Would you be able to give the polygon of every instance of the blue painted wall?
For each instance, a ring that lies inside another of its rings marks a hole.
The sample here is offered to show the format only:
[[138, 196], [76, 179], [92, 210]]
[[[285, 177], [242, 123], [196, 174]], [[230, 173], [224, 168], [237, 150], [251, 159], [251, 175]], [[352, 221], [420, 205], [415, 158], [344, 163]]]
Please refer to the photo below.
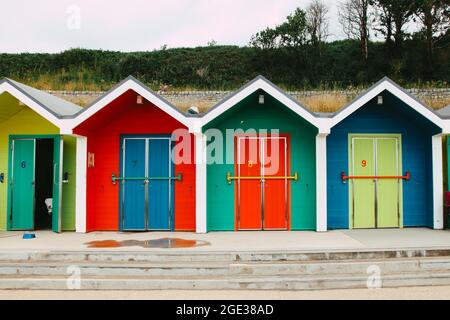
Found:
[[417, 227], [432, 226], [433, 222], [432, 182], [432, 159], [431, 136], [440, 133], [440, 129], [390, 93], [383, 91], [384, 105], [377, 105], [376, 98], [372, 100], [334, 127], [327, 139], [327, 161], [328, 221], [328, 229], [349, 229], [349, 197], [348, 190], [349, 184], [343, 184], [340, 176], [342, 171], [348, 172], [348, 134], [402, 134], [402, 160], [403, 172], [410, 171], [412, 180], [403, 182], [403, 219], [405, 227]]

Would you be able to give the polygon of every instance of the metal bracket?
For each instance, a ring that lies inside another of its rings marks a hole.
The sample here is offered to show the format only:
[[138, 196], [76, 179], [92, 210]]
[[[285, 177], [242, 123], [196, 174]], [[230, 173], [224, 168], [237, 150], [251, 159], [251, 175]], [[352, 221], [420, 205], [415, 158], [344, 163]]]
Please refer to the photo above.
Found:
[[232, 180], [291, 180], [298, 181], [299, 177], [297, 172], [295, 172], [293, 176], [239, 176], [241, 177], [235, 176], [231, 176], [231, 172], [227, 172], [226, 181], [227, 179], [228, 184], [232, 184]]
[[178, 173], [178, 175], [173, 177], [120, 177], [115, 175], [115, 173], [112, 173], [112, 177], [111, 178], [114, 185], [119, 181], [142, 181], [161, 180], [167, 180], [182, 181], [182, 173]]

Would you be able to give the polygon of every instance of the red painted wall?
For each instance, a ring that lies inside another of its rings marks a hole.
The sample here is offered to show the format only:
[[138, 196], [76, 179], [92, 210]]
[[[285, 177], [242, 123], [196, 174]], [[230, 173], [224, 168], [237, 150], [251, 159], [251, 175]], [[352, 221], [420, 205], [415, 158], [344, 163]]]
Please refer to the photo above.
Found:
[[[144, 105], [137, 105], [135, 92], [131, 90], [122, 95], [74, 129], [74, 133], [88, 137], [88, 152], [95, 155], [95, 166], [87, 169], [87, 231], [115, 231], [119, 229], [119, 184], [113, 185], [111, 181], [111, 174], [120, 175], [120, 135], [145, 134], [171, 134], [174, 130], [186, 127], [154, 105], [144, 100]], [[192, 147], [191, 164], [176, 164], [175, 173], [183, 172], [183, 180], [175, 183], [175, 231], [195, 231], [195, 165], [193, 161], [194, 151]], [[191, 145], [194, 146], [194, 138], [191, 134]]]

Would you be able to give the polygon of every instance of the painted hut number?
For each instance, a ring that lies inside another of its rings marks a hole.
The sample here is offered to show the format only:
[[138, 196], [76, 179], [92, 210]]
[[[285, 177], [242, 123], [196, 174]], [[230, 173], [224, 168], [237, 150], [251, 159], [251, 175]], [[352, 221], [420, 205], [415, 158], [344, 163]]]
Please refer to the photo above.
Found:
[[21, 163], [21, 167], [24, 168], [26, 168], [26, 161], [22, 161]]
[[362, 166], [363, 168], [367, 167], [367, 161], [366, 160], [362, 160]]

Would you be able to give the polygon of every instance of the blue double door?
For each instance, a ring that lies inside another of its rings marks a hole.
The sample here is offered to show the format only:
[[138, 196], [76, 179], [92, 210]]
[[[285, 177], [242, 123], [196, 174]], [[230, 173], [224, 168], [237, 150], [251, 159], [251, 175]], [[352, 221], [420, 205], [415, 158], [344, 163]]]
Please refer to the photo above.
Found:
[[173, 163], [171, 160], [171, 137], [128, 137], [122, 139], [122, 171], [121, 206], [122, 230], [129, 231], [163, 230], [168, 231], [173, 229], [173, 185], [171, 177], [173, 174]]

